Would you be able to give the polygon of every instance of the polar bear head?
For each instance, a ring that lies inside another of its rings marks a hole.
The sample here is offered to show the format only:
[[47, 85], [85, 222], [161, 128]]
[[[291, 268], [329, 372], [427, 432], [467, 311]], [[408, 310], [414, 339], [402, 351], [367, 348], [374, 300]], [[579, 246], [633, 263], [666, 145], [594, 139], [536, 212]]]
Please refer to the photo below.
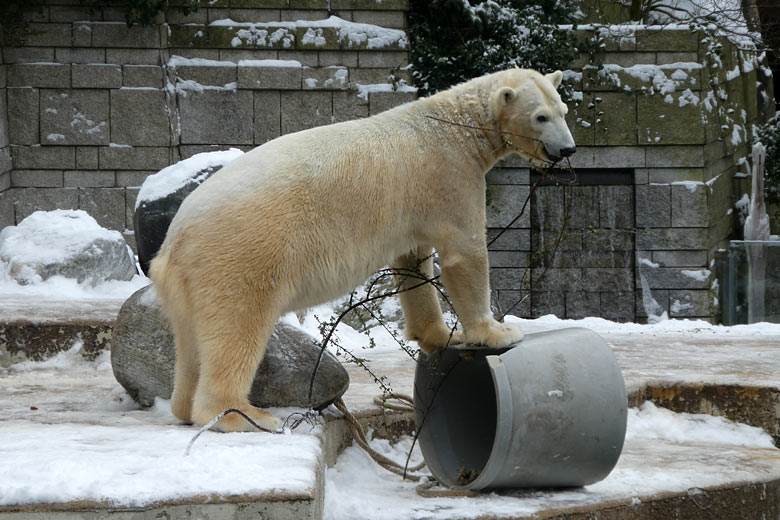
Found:
[[568, 110], [556, 90], [562, 79], [562, 72], [558, 71], [544, 75], [531, 70], [515, 69], [501, 72], [493, 96], [493, 108], [508, 151], [518, 153], [534, 162], [543, 164], [556, 162], [575, 153], [576, 146], [565, 120]]

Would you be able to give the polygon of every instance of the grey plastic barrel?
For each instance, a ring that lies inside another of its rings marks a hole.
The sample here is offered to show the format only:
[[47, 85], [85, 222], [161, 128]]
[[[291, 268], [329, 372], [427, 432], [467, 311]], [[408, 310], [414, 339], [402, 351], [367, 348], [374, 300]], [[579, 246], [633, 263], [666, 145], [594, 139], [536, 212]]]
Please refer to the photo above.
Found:
[[603, 480], [616, 465], [624, 443], [627, 415], [627, 398], [622, 374], [611, 349], [597, 333], [583, 328], [570, 328], [526, 335], [522, 342], [508, 349], [447, 347], [428, 356], [421, 353], [415, 376], [415, 417], [421, 450], [433, 476], [448, 487], [467, 489], [567, 487], [583, 486]]

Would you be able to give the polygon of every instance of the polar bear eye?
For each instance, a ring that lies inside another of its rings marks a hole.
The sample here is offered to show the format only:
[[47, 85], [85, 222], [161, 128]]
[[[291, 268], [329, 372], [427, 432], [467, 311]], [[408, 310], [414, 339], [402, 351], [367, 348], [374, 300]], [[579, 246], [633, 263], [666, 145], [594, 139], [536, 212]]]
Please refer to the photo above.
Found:
[[540, 123], [544, 123], [548, 121], [548, 117], [545, 115], [540, 115], [535, 119]]

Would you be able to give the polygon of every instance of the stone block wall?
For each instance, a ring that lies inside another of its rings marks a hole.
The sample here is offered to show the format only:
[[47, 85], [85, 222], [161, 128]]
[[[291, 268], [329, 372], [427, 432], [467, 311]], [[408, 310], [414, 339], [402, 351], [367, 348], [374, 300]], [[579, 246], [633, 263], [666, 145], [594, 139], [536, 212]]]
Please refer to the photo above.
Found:
[[[585, 57], [564, 75], [575, 92], [568, 118], [579, 151], [570, 159], [578, 178], [562, 180], [558, 189], [540, 185], [528, 201], [525, 215], [490, 248], [494, 306], [501, 314], [516, 305], [510, 313], [530, 317], [551, 313], [561, 317], [601, 316], [622, 321], [642, 320], [665, 313], [670, 317], [716, 319], [719, 315], [712, 267], [715, 251], [726, 247], [738, 223], [732, 207], [748, 188], [746, 181], [747, 134], [756, 116], [755, 90], [756, 70], [750, 57], [723, 40], [720, 56], [712, 58], [705, 35], [684, 30], [653, 30], [635, 29], [616, 34], [603, 33], [603, 51], [592, 65]], [[519, 213], [534, 183], [525, 161], [511, 158], [489, 175], [488, 207], [500, 208], [489, 220], [489, 238]], [[568, 228], [552, 258], [550, 237], [560, 229], [566, 207]]]
[[247, 150], [285, 133], [369, 115], [415, 98], [416, 92], [404, 83], [408, 80], [405, 26], [406, 0], [221, 0], [204, 2], [204, 6], [186, 17], [173, 9], [159, 16], [151, 26], [127, 28], [121, 8], [106, 8], [91, 14], [69, 0], [46, 0], [42, 11], [29, 14], [29, 33], [22, 46], [6, 39], [0, 67], [0, 203], [0, 228], [14, 224], [36, 210], [79, 208], [87, 211], [103, 226], [125, 232], [131, 245], [135, 196], [145, 176], [194, 153], [233, 146]]

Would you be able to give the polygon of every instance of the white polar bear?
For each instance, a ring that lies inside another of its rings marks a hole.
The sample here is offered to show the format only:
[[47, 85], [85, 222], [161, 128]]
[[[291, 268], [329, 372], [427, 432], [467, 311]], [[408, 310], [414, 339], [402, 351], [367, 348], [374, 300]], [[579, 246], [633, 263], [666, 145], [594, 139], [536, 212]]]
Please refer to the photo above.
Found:
[[[560, 70], [545, 76], [530, 70], [513, 69], [480, 77], [430, 97], [414, 101], [369, 118], [315, 128], [280, 137], [248, 152], [223, 168], [187, 197], [173, 220], [158, 255], [151, 264], [151, 275], [175, 334], [177, 350], [172, 410], [179, 419], [204, 424], [229, 407], [240, 409], [266, 428], [277, 429], [278, 418], [249, 404], [247, 396], [268, 339], [280, 314], [326, 302], [347, 292], [384, 265], [417, 270], [432, 277], [431, 250], [438, 251], [444, 285], [464, 330], [451, 339], [434, 288], [428, 283], [400, 295], [408, 336], [427, 352], [460, 340], [499, 348], [522, 340], [520, 328], [495, 321], [491, 315], [486, 240], [485, 173], [502, 157], [514, 151], [536, 162], [550, 162], [575, 153], [575, 144], [565, 122], [566, 108], [556, 91], [562, 77]], [[223, 418], [214, 428], [229, 431], [252, 429], [242, 418], [234, 415]], [[406, 288], [420, 283], [412, 278], [398, 281]]]

